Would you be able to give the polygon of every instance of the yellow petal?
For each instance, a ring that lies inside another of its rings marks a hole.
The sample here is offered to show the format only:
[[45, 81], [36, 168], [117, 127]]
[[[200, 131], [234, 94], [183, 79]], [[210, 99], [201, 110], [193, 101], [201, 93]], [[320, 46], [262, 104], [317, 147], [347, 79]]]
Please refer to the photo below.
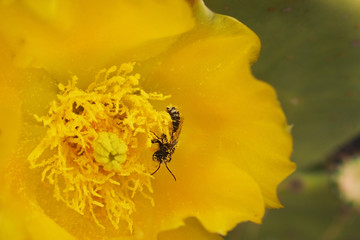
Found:
[[[227, 159], [218, 156], [214, 156], [212, 151], [204, 151], [204, 145], [197, 144], [195, 149], [187, 149], [186, 155], [177, 154], [177, 158], [171, 166], [178, 179], [175, 183], [164, 168], [158, 175], [154, 188], [155, 206], [153, 215], [163, 220], [161, 229], [170, 229], [182, 224], [182, 220], [191, 216], [197, 217], [208, 231], [219, 233], [224, 235], [238, 223], [242, 221], [251, 221], [260, 223], [264, 212], [264, 205], [262, 196], [259, 188], [257, 184], [250, 176], [234, 165]], [[214, 146], [209, 141], [207, 146]]]
[[25, 189], [23, 180], [27, 178], [27, 174], [23, 172], [23, 168], [14, 161], [11, 166], [7, 168], [7, 172], [1, 172], [1, 182], [7, 183], [0, 186], [1, 193], [0, 204], [0, 216], [2, 220], [2, 224], [0, 228], [0, 235], [1, 239], [75, 239], [70, 234], [53, 221], [54, 220], [45, 215], [43, 209], [39, 208], [29, 197], [29, 192]]
[[31, 145], [29, 139], [35, 140], [43, 134], [44, 130], [35, 125], [34, 113], [43, 114], [47, 107], [49, 100], [54, 98], [56, 94], [54, 86], [43, 71], [39, 70], [29, 70], [16, 72], [9, 64], [5, 70], [9, 70], [14, 71], [0, 84], [1, 96], [0, 109], [7, 115], [2, 115], [1, 122], [4, 127], [4, 134], [0, 136], [1, 158], [6, 168], [1, 169], [1, 182], [6, 183], [0, 187], [1, 196], [0, 203], [0, 212], [5, 224], [0, 229], [0, 233], [2, 237], [7, 236], [7, 239], [73, 239], [73, 237], [56, 224], [53, 220], [46, 216], [41, 209], [32, 202], [33, 194], [33, 189], [27, 189], [25, 184], [29, 179], [29, 169], [26, 160], [26, 153], [35, 146]]
[[[105, 2], [89, 1], [78, 1], [68, 0], [56, 1], [46, 4], [42, 1], [29, 1], [14, 1], [0, 6], [0, 32], [11, 48], [15, 63], [19, 66], [26, 67], [43, 67], [56, 78], [64, 81], [68, 79], [69, 74], [78, 74], [80, 78], [94, 75], [98, 70], [111, 64], [131, 61], [135, 59], [146, 59], [165, 50], [173, 40], [167, 38], [184, 32], [195, 26], [190, 6], [185, 2], [180, 0], [152, 1], [123, 1], [114, 0]], [[146, 48], [142, 46], [153, 40], [165, 38], [165, 40]]]
[[0, 144], [1, 148], [0, 153], [0, 170], [6, 164], [6, 160], [10, 157], [14, 150], [17, 142], [20, 136], [21, 122], [20, 105], [20, 101], [17, 95], [16, 88], [7, 82], [9, 79], [1, 79], [3, 75], [0, 78], [0, 110], [1, 114], [0, 119]]
[[11, 58], [11, 54], [6, 47], [6, 45], [0, 36], [0, 44], [3, 48], [0, 52], [0, 117], [0, 147], [1, 145], [0, 154], [0, 171], [6, 163], [6, 161], [14, 150], [20, 135], [21, 125], [21, 103], [17, 91], [16, 85], [12, 82], [13, 68], [10, 62]]
[[[213, 178], [219, 178], [225, 189], [239, 181], [243, 184], [243, 188], [235, 184], [242, 202], [244, 216], [235, 216], [225, 210], [207, 212], [207, 216], [196, 215], [209, 230], [222, 233], [231, 229], [237, 222], [249, 220], [259, 222], [261, 217], [260, 211], [257, 219], [254, 213], [247, 212], [249, 203], [255, 209], [265, 203], [269, 207], [280, 207], [276, 194], [277, 185], [294, 170], [295, 165], [288, 160], [292, 146], [285, 119], [272, 88], [268, 85], [255, 79], [250, 72], [250, 63], [255, 60], [260, 46], [257, 36], [242, 24], [230, 18], [206, 13], [210, 20], [203, 21], [196, 31], [184, 35], [182, 43], [170, 50], [168, 55], [164, 56], [156, 63], [159, 67], [148, 75], [149, 82], [158, 82], [153, 88], [163, 92], [171, 92], [173, 103], [181, 104], [180, 110], [185, 118], [183, 131], [177, 152], [174, 156], [170, 167], [179, 180], [174, 187], [167, 184], [166, 176], [157, 177], [160, 182], [158, 192], [166, 192], [168, 196], [179, 196], [161, 204], [165, 208], [164, 212], [170, 211], [168, 205], [187, 204], [188, 209], [192, 203], [188, 202], [183, 203], [184, 198], [197, 199], [198, 193], [205, 194], [200, 190], [206, 186], [206, 181], [202, 182], [202, 178], [208, 179], [208, 174], [206, 166], [216, 167], [222, 164], [230, 166], [230, 170], [220, 169], [219, 174], [213, 173]], [[216, 194], [220, 190], [223, 199], [229, 198], [227, 203], [224, 199], [221, 205], [229, 205], [235, 208], [232, 204], [232, 195], [227, 194], [218, 186], [213, 189], [206, 189]], [[218, 219], [216, 214], [225, 214], [228, 222], [219, 221], [210, 223], [214, 219]], [[262, 197], [246, 198], [249, 194], [256, 193], [259, 187]], [[198, 211], [199, 205], [194, 203], [193, 211]], [[243, 179], [230, 179], [232, 174]], [[182, 190], [190, 188], [193, 192]], [[170, 225], [171, 220], [167, 220], [166, 224]], [[193, 216], [189, 209], [188, 216]], [[209, 27], [216, 31], [208, 31]], [[186, 185], [180, 182], [186, 180]]]

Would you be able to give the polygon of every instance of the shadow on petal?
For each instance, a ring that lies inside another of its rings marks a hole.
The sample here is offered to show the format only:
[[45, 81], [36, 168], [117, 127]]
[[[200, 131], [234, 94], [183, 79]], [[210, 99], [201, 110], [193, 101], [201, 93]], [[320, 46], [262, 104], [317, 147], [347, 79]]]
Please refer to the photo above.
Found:
[[196, 218], [188, 218], [184, 220], [185, 224], [185, 225], [173, 230], [170, 230], [159, 233], [158, 238], [158, 240], [166, 240], [170, 239], [175, 240], [194, 239], [199, 240], [221, 240], [223, 239], [220, 235], [208, 232], [201, 224]]

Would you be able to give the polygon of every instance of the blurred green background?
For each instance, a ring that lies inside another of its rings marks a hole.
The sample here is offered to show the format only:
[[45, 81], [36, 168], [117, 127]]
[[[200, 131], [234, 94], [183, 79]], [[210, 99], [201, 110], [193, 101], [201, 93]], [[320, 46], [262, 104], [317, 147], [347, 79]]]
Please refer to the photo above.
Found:
[[[341, 161], [339, 150], [357, 137], [360, 130], [360, 0], [209, 0], [205, 0], [206, 5], [215, 12], [235, 17], [256, 32], [262, 41], [262, 49], [258, 62], [253, 65], [253, 72], [256, 77], [272, 84], [276, 89], [289, 123], [293, 124], [294, 150], [292, 158], [298, 165], [298, 170], [279, 187], [280, 198], [285, 208], [278, 210], [268, 210], [262, 225], [243, 223], [227, 235], [226, 240], [245, 239], [280, 240], [284, 239], [295, 240], [311, 239], [330, 240], [353, 240], [360, 239], [360, 212], [342, 201], [333, 182], [334, 163]], [[356, 152], [359, 146], [351, 150]]]

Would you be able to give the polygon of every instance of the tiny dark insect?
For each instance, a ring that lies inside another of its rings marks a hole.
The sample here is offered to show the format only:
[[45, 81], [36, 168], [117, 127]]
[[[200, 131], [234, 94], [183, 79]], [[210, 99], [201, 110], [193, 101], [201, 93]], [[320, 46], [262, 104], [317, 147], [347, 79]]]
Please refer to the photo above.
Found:
[[174, 107], [167, 107], [167, 111], [170, 116], [172, 120], [172, 126], [170, 130], [170, 141], [167, 136], [167, 135], [163, 133], [160, 138], [154, 133], [152, 134], [156, 137], [150, 142], [154, 143], [158, 143], [159, 148], [152, 156], [153, 160], [159, 162], [158, 168], [150, 175], [154, 175], [159, 169], [162, 163], [164, 163], [167, 169], [171, 174], [176, 182], [176, 178], [174, 174], [172, 173], [167, 164], [168, 163], [170, 162], [172, 158], [172, 154], [174, 153], [176, 145], [178, 142], [178, 138], [181, 131], [181, 128], [183, 123], [183, 119], [180, 115], [179, 111]]

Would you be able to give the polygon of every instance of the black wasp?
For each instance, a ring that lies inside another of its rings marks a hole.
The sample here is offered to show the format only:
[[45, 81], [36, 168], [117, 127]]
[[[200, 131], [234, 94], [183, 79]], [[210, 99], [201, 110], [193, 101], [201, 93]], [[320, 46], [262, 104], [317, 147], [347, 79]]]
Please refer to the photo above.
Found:
[[167, 169], [172, 175], [176, 182], [176, 178], [175, 176], [168, 167], [167, 163], [171, 161], [172, 157], [173, 152], [174, 153], [176, 145], [178, 142], [178, 138], [181, 131], [183, 120], [177, 108], [173, 107], [167, 107], [167, 111], [170, 116], [172, 120], [172, 127], [170, 130], [170, 141], [167, 136], [167, 135], [163, 133], [160, 137], [153, 133], [156, 138], [151, 141], [153, 143], [157, 143], [159, 147], [159, 148], [152, 156], [153, 160], [159, 162], [159, 166], [158, 167], [151, 175], [155, 174], [159, 169], [162, 163], [164, 163]]

